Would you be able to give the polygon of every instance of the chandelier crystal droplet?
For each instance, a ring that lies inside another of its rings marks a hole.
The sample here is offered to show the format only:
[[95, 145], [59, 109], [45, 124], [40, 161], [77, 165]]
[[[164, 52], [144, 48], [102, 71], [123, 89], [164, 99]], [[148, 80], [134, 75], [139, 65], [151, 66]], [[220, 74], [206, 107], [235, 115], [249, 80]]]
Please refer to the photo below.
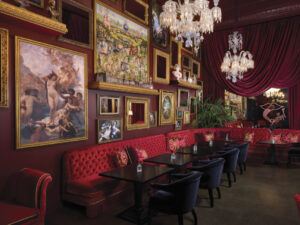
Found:
[[209, 9], [209, 0], [194, 0], [193, 2], [189, 0], [184, 0], [183, 5], [180, 0], [177, 3], [171, 0], [168, 0], [162, 7], [163, 10], [159, 17], [160, 23], [163, 28], [169, 28], [171, 33], [175, 35], [175, 40], [180, 41], [185, 44], [185, 48], [194, 48], [195, 53], [197, 53], [200, 46], [200, 44], [203, 40], [203, 34], [209, 33], [213, 32], [214, 26], [214, 22], [220, 23], [222, 19], [222, 14], [221, 10], [218, 6], [219, 0], [213, 0], [215, 6], [211, 9]]
[[[225, 54], [221, 67], [221, 71], [226, 73], [226, 79], [230, 80], [234, 83], [238, 82], [237, 81], [237, 77], [239, 79], [243, 79], [243, 73], [247, 72], [249, 68], [250, 69], [254, 69], [254, 62], [252, 54], [248, 51], [240, 51], [242, 48], [243, 42], [242, 37], [243, 36], [236, 31], [234, 33], [228, 36], [228, 39], [229, 49]], [[229, 51], [232, 50], [233, 54]], [[237, 54], [239, 50], [240, 52], [241, 53]]]

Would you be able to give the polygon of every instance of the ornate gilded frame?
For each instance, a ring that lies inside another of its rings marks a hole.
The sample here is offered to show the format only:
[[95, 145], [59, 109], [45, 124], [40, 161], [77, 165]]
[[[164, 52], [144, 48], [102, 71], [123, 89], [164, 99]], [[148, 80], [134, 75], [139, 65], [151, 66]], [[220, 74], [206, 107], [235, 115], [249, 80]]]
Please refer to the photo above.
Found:
[[[158, 121], [157, 115], [157, 111], [151, 111], [149, 115], [149, 123], [150, 127], [157, 127], [157, 119]], [[154, 114], [155, 121], [153, 126], [152, 124], [151, 126], [150, 120], [150, 114]]]
[[184, 111], [183, 124], [190, 124], [190, 112], [188, 111]]
[[[88, 140], [88, 103], [87, 80], [88, 78], [87, 73], [87, 55], [83, 53], [74, 51], [60, 47], [28, 39], [17, 36], [15, 38], [15, 77], [16, 109], [16, 148], [19, 149], [33, 147], [50, 145], [71, 142], [75, 141]], [[52, 49], [63, 51], [75, 55], [82, 56], [84, 60], [84, 95], [83, 93], [84, 99], [84, 114], [85, 112], [84, 118], [85, 122], [84, 127], [84, 136], [71, 138], [62, 139], [46, 141], [31, 143], [21, 144], [21, 127], [20, 108], [21, 104], [20, 99], [20, 85], [21, 87], [20, 78], [20, 57], [19, 59], [20, 53], [20, 41], [35, 45], [47, 48]]]
[[[163, 90], [160, 90], [159, 110], [159, 124], [162, 125], [170, 125], [175, 123], [176, 104], [176, 92]], [[164, 118], [163, 112], [164, 102], [164, 101], [166, 97], [169, 97], [171, 102], [170, 110], [170, 114], [169, 118]]]
[[9, 44], [9, 33], [8, 29], [0, 28], [0, 36], [1, 46], [0, 51], [1, 49], [0, 56], [0, 67], [1, 65], [0, 72], [0, 107], [7, 108], [8, 108], [9, 104], [9, 62], [8, 54]]
[[[183, 110], [188, 110], [189, 108], [189, 101], [190, 97], [189, 90], [187, 89], [183, 89], [179, 88], [178, 91], [178, 100], [177, 98], [178, 104], [178, 108], [182, 109]], [[181, 93], [182, 92], [186, 92], [188, 95], [187, 101], [187, 105], [185, 106], [180, 105]]]
[[[149, 113], [150, 103], [150, 99], [148, 98], [132, 97], [126, 96], [125, 99], [125, 126], [126, 130], [133, 130], [142, 129], [146, 129], [150, 127], [149, 120], [150, 118]], [[133, 103], [144, 104], [144, 121], [146, 121], [142, 124], [132, 124], [130, 123], [131, 119], [129, 113], [128, 113], [131, 108], [131, 104]]]
[[[113, 142], [122, 140], [123, 138], [123, 122], [122, 118], [104, 118], [102, 119], [97, 119], [97, 143], [100, 144]], [[100, 127], [101, 120], [102, 121], [116, 121], [114, 120], [119, 120], [120, 122], [120, 128], [121, 136], [120, 138], [112, 139], [99, 142], [101, 141], [99, 141], [100, 137], [100, 131], [99, 133]]]
[[[198, 62], [198, 61], [193, 59], [192, 62], [192, 66], [191, 71], [192, 69], [192, 74], [196, 76], [198, 78], [200, 78], [200, 62]], [[197, 68], [197, 73], [195, 73], [194, 68], [195, 65]]]
[[[177, 63], [180, 67], [181, 63], [181, 50], [182, 46], [181, 42], [176, 41], [174, 37], [172, 35], [170, 38], [170, 67], [173, 69], [175, 69], [175, 66]], [[176, 48], [175, 45], [176, 43], [177, 47], [177, 62], [178, 63], [174, 62], [174, 65], [172, 61], [173, 59], [173, 55], [176, 53], [173, 53], [173, 47]]]
[[35, 3], [36, 2], [32, 2], [31, 0], [28, 0], [28, 3], [35, 6], [40, 8], [44, 8], [44, 0], [41, 0], [41, 4], [40, 5]]
[[[181, 68], [191, 69], [192, 62], [192, 58], [188, 55], [184, 54], [181, 54]], [[184, 65], [184, 61], [185, 59], [188, 60], [188, 65]]]
[[[169, 59], [169, 54], [157, 49], [153, 48], [153, 82], [164, 84], [169, 84], [170, 80], [170, 70], [169, 63], [170, 57]], [[165, 58], [166, 64], [165, 63], [165, 68], [158, 68], [158, 57], [162, 57]], [[164, 72], [165, 78], [162, 78], [158, 76], [158, 71], [163, 72]]]
[[[123, 2], [123, 7], [124, 13], [143, 23], [147, 25], [148, 25], [148, 17], [149, 19], [148, 11], [149, 5], [143, 1], [142, 0], [125, 0]], [[136, 15], [132, 12], [128, 11], [127, 7], [126, 9], [126, 4], [129, 3], [129, 1], [130, 1], [130, 5], [131, 4], [135, 4], [133, 3], [140, 5], [145, 8], [144, 16], [145, 18], [144, 20]]]
[[[175, 122], [175, 130], [174, 128], [175, 131], [180, 130], [182, 130], [182, 124], [183, 120], [181, 119], [176, 119]], [[180, 127], [177, 126], [177, 124], [179, 121]]]
[[[97, 58], [98, 60], [97, 51], [97, 35], [96, 28], [97, 8], [97, 4], [98, 4], [103, 7], [127, 19], [133, 23], [135, 23], [140, 26], [146, 29], [147, 31], [147, 54], [146, 58], [147, 66], [147, 82], [149, 82], [149, 70], [150, 66], [149, 59], [149, 53], [150, 47], [149, 49], [150, 42], [149, 27], [146, 27], [145, 24], [144, 24], [121, 12], [117, 10], [98, 0], [95, 0], [94, 3], [94, 46], [94, 73], [97, 73], [102, 71], [97, 71]], [[106, 73], [106, 78], [108, 77]]]
[[[97, 112], [98, 116], [115, 116], [120, 115], [120, 97], [118, 96], [111, 96], [99, 95], [98, 93], [97, 98]], [[102, 112], [101, 107], [102, 103], [101, 105], [102, 100], [106, 100], [104, 99], [110, 99], [112, 102], [112, 110], [113, 112]], [[117, 111], [118, 112], [114, 112], [116, 110], [114, 110], [116, 107]], [[117, 102], [115, 105], [115, 100], [117, 100]]]
[[63, 10], [62, 6], [64, 2], [77, 8], [88, 13], [89, 15], [89, 44], [88, 44], [74, 40], [64, 37], [61, 35], [57, 37], [57, 40], [67, 43], [77, 46], [93, 50], [93, 43], [94, 45], [93, 38], [93, 29], [94, 31], [93, 24], [93, 10], [83, 5], [76, 1], [72, 0], [60, 0], [62, 1], [58, 1], [59, 20], [61, 22], [62, 22]]

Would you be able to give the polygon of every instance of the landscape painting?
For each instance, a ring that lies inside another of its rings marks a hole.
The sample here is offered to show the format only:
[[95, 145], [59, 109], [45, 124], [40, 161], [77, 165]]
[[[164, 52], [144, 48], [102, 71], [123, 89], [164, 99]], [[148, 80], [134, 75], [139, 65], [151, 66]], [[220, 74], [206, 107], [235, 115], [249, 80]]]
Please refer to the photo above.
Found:
[[16, 128], [17, 136], [16, 147], [21, 148], [32, 147], [60, 143], [87, 139], [87, 72], [87, 56], [84, 54], [19, 37], [16, 37]]
[[95, 19], [94, 24], [95, 28], [94, 35], [95, 33], [94, 66], [94, 73], [106, 73], [106, 80], [123, 80], [132, 81], [140, 83], [148, 83], [148, 43], [149, 45], [148, 36], [148, 28], [133, 21], [124, 15], [121, 15], [109, 7], [98, 1], [95, 4]]

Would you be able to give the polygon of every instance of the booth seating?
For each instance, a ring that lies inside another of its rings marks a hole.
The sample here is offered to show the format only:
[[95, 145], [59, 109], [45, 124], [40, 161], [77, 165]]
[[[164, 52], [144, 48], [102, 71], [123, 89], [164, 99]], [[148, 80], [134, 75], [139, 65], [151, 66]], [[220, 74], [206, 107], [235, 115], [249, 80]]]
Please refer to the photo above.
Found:
[[300, 218], [300, 194], [296, 194], [294, 197], [296, 201], [296, 203], [298, 210], [299, 216]]
[[166, 140], [164, 135], [155, 135], [157, 136], [152, 136], [141, 138], [93, 146], [81, 149], [72, 150], [66, 153], [63, 158], [63, 192], [62, 196], [63, 200], [77, 204], [86, 207], [86, 215], [89, 217], [96, 217], [100, 211], [104, 209], [104, 200], [111, 198], [116, 197], [124, 191], [131, 187], [127, 182], [110, 179], [99, 176], [99, 173], [112, 170], [118, 167], [115, 160], [115, 154], [119, 149], [132, 148], [137, 148], [144, 149], [149, 157], [153, 157], [162, 154], [166, 152]]
[[4, 199], [0, 199], [0, 224], [3, 225], [13, 224], [32, 225], [40, 225], [44, 224], [44, 220], [46, 212], [46, 192], [48, 184], [52, 181], [50, 174], [39, 171], [34, 169], [24, 168], [11, 176], [8, 180], [7, 184], [5, 187], [5, 193]]

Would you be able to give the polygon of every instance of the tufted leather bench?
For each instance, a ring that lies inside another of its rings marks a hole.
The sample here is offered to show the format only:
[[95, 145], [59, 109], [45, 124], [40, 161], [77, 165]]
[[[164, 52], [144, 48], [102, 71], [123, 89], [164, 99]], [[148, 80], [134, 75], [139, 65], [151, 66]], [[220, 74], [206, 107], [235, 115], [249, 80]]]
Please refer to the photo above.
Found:
[[131, 187], [127, 182], [106, 178], [99, 176], [99, 173], [112, 170], [117, 168], [114, 162], [114, 153], [119, 148], [125, 149], [127, 147], [135, 148], [137, 147], [145, 149], [149, 157], [152, 157], [166, 152], [166, 143], [164, 135], [156, 135], [147, 137], [99, 145], [89, 147], [81, 149], [76, 149], [65, 153], [63, 157], [63, 179], [62, 196], [63, 200], [77, 204], [86, 207], [86, 215], [89, 217], [96, 217], [103, 207], [105, 200], [116, 196], [127, 190]]

